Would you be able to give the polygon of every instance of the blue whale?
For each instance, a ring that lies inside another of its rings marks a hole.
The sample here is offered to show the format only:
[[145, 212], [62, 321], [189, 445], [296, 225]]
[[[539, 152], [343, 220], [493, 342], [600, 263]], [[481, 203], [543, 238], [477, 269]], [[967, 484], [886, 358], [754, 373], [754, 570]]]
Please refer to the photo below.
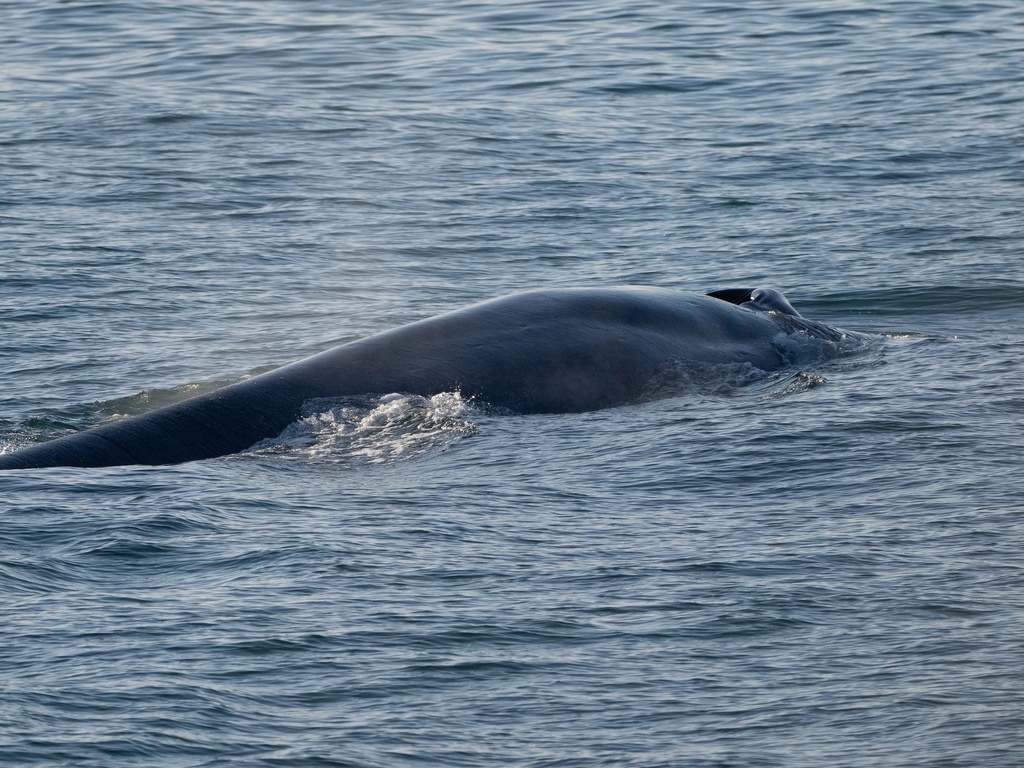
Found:
[[241, 382], [157, 410], [0, 455], [0, 469], [64, 466], [89, 467], [135, 464], [174, 464], [241, 452], [263, 439], [274, 437], [302, 416], [304, 403], [314, 399], [397, 392], [427, 396], [450, 391], [514, 413], [561, 413], [589, 411], [640, 401], [650, 380], [673, 361], [718, 364], [746, 363], [769, 372], [791, 364], [779, 342], [780, 334], [800, 334], [834, 344], [847, 336], [846, 332], [802, 318], [781, 294], [769, 289], [727, 289], [703, 295], [650, 287], [537, 290], [501, 297], [354, 341]]

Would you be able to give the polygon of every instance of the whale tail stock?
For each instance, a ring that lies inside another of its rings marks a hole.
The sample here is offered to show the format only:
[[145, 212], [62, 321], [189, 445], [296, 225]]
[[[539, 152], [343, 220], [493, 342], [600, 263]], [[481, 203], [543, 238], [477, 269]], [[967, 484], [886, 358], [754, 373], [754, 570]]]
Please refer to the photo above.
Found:
[[308, 393], [284, 376], [275, 376], [271, 373], [241, 382], [141, 415], [119, 419], [90, 429], [0, 455], [0, 469], [23, 469], [59, 466], [98, 467], [134, 464], [156, 465], [177, 463], [221, 456], [242, 451], [264, 438], [274, 436], [299, 417]]

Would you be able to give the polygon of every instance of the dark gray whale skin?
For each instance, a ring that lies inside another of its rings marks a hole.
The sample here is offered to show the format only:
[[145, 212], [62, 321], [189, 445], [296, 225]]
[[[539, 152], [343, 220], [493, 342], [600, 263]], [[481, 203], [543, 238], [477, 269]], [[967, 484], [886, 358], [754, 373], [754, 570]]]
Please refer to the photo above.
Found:
[[236, 453], [277, 434], [302, 415], [303, 404], [312, 399], [398, 392], [428, 396], [449, 390], [514, 413], [557, 413], [590, 411], [639, 401], [652, 377], [672, 359], [705, 363], [748, 363], [768, 371], [787, 365], [773, 341], [782, 332], [798, 331], [831, 340], [842, 332], [801, 318], [780, 293], [765, 289], [728, 289], [703, 295], [650, 287], [537, 290], [498, 298], [361, 339], [212, 392], [144, 414], [113, 421], [88, 430], [0, 455], [0, 469], [174, 464]]

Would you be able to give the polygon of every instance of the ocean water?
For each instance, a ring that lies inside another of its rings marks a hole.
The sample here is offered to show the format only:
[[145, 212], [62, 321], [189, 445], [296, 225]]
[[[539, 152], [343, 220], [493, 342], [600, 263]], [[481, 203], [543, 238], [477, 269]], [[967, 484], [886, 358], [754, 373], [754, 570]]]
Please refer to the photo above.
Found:
[[1021, 766], [1024, 750], [1024, 9], [1018, 1], [659, 2], [9, 2], [0, 4], [0, 449], [8, 450], [181, 399], [359, 337], [503, 293], [538, 287], [646, 284], [697, 290], [771, 284], [808, 317], [873, 335], [865, 351], [801, 370], [703, 381], [658, 401], [579, 415], [505, 416], [446, 392], [428, 400], [401, 395], [327, 407], [245, 454], [178, 466], [16, 471], [0, 474], [0, 764], [14, 766]]

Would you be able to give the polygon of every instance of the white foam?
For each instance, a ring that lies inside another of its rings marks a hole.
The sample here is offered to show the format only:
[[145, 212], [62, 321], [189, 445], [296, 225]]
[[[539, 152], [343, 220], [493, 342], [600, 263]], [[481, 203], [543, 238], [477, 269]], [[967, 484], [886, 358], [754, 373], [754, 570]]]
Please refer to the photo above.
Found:
[[431, 452], [445, 449], [449, 445], [477, 431], [477, 425], [469, 418], [471, 406], [456, 392], [444, 392], [428, 398], [414, 395], [391, 394], [363, 402], [314, 401], [309, 409], [309, 413], [278, 436], [258, 443], [250, 452], [300, 457], [318, 463], [347, 464], [379, 464], [412, 458]]

